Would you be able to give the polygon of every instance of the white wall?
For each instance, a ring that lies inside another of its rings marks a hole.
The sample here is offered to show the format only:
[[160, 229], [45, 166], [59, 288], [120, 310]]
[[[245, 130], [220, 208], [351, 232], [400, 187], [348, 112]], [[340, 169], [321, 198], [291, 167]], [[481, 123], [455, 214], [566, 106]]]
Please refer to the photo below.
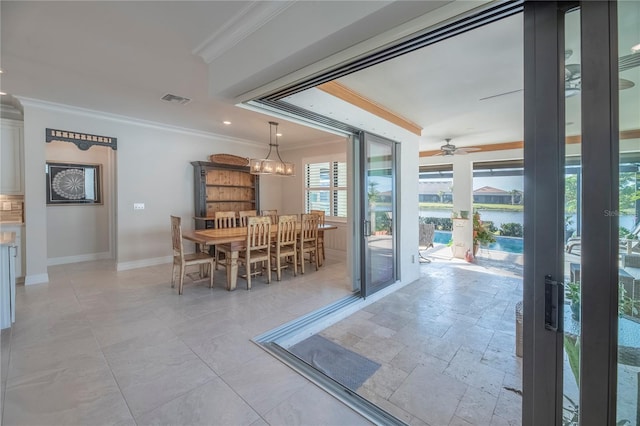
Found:
[[[21, 98], [25, 111], [25, 206], [27, 253], [27, 284], [48, 281], [47, 270], [48, 231], [44, 169], [46, 157], [45, 128], [54, 128], [117, 137], [118, 145], [114, 163], [116, 190], [115, 208], [116, 240], [116, 260], [120, 270], [170, 261], [171, 254], [169, 216], [173, 214], [183, 217], [184, 228], [193, 228], [194, 190], [192, 161], [206, 161], [211, 153], [226, 153], [245, 156], [264, 156], [264, 146], [252, 146], [250, 141], [231, 140], [225, 137], [168, 127], [155, 123], [147, 123], [102, 113]], [[145, 210], [133, 210], [133, 203], [145, 203]]]
[[113, 202], [112, 191], [112, 156], [115, 152], [110, 147], [94, 146], [85, 151], [79, 149], [75, 144], [66, 142], [52, 142], [45, 144], [46, 160], [55, 162], [89, 164], [98, 164], [102, 166], [102, 204], [90, 205], [47, 205], [46, 209], [47, 221], [47, 253], [49, 265], [107, 258], [112, 258], [114, 254], [111, 245], [110, 237], [113, 230], [111, 222], [110, 208]]

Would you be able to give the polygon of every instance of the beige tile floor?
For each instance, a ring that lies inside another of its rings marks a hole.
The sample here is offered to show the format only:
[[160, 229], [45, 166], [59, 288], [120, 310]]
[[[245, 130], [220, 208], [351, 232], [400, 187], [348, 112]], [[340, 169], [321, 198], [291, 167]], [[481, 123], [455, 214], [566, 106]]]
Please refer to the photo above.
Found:
[[2, 387], [2, 425], [210, 424], [231, 425], [370, 424], [365, 419], [299, 375], [250, 341], [256, 335], [350, 294], [350, 286], [345, 277], [345, 264], [328, 261], [319, 272], [311, 270], [295, 279], [286, 271], [282, 281], [267, 285], [261, 277], [256, 279], [250, 292], [246, 291], [242, 279], [234, 292], [223, 291], [224, 271], [216, 273], [214, 289], [208, 289], [206, 281], [186, 284], [183, 297], [170, 288], [170, 264], [115, 273], [112, 261], [89, 262], [48, 268], [51, 283], [17, 288], [17, 313], [15, 325], [2, 333], [1, 369]]
[[[347, 425], [368, 424], [366, 420], [260, 349], [249, 338], [350, 294], [344, 264], [329, 260], [325, 267], [294, 279], [286, 272], [282, 281], [267, 285], [259, 278], [250, 293], [244, 290], [242, 280], [234, 293], [222, 289], [224, 270], [215, 274], [216, 288], [208, 289], [205, 281], [187, 284], [182, 297], [169, 287], [170, 266], [165, 265], [115, 273], [112, 262], [89, 262], [50, 268], [50, 284], [17, 288], [17, 324], [2, 333], [2, 424], [88, 424], [220, 424], [224, 425], [279, 424]], [[446, 251], [429, 253], [434, 262], [422, 266], [422, 278], [324, 331], [324, 335], [383, 364], [382, 368], [363, 385], [360, 393], [411, 425], [520, 424], [520, 396], [504, 388], [520, 389], [520, 362], [514, 356], [513, 304], [521, 298], [521, 264], [489, 252], [482, 254], [478, 265], [450, 261]]]
[[521, 425], [521, 358], [515, 357], [515, 304], [522, 299], [522, 256], [482, 250], [475, 265], [451, 258], [449, 247], [441, 247], [426, 252], [432, 261], [423, 265], [421, 279], [402, 288], [321, 332], [323, 336], [379, 363], [381, 367], [358, 389], [358, 393], [411, 425], [451, 426]]

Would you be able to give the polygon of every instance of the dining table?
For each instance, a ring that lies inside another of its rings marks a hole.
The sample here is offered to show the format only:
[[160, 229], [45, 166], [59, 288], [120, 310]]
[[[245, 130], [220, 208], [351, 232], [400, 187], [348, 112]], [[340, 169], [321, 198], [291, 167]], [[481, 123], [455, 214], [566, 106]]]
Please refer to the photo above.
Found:
[[[191, 230], [183, 230], [182, 235], [183, 239], [193, 242], [197, 245], [196, 249], [202, 251], [205, 246], [209, 246], [223, 244], [229, 244], [231, 247], [230, 255], [226, 257], [226, 289], [232, 292], [236, 288], [238, 272], [238, 256], [240, 251], [244, 249], [247, 237], [247, 227], [237, 227], [233, 228], [226, 228]], [[325, 223], [318, 226], [319, 231], [327, 231], [337, 229], [337, 225], [327, 224]], [[271, 229], [272, 239], [277, 235], [278, 224], [272, 224]], [[297, 229], [299, 234], [301, 227], [301, 222], [297, 222]]]

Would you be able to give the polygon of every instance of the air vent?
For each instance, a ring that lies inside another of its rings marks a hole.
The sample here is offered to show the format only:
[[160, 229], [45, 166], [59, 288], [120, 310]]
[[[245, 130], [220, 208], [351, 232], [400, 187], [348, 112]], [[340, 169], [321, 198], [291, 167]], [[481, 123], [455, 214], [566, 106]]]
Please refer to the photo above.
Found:
[[191, 99], [171, 94], [168, 93], [163, 96], [162, 97], [161, 99], [168, 102], [176, 104], [184, 105], [190, 102], [192, 100]]

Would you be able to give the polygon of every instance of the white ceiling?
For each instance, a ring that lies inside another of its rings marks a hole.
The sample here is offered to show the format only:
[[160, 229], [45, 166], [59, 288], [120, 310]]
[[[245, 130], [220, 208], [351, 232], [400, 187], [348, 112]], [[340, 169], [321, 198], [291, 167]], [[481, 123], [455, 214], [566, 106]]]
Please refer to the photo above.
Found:
[[[55, 102], [263, 143], [268, 135], [268, 116], [234, 106], [234, 98], [449, 3], [405, 1], [157, 1], [39, 2], [1, 1], [1, 43], [2, 90], [14, 95]], [[340, 83], [423, 127], [421, 150], [437, 149], [445, 138], [452, 138], [455, 145], [464, 146], [523, 140], [523, 62], [522, 15], [517, 15], [339, 79]], [[291, 96], [288, 101], [349, 122], [379, 134], [402, 140], [408, 133], [315, 89]], [[280, 119], [283, 148], [330, 141], [336, 136]], [[628, 54], [626, 44], [639, 42], [640, 2], [626, 2], [621, 27], [630, 26], [629, 37], [620, 37], [621, 55]], [[621, 102], [640, 98], [640, 67], [622, 74], [637, 86], [621, 92]], [[621, 107], [622, 127], [638, 128], [639, 111]], [[567, 121], [579, 130], [578, 96], [568, 99]], [[183, 106], [161, 102], [160, 97], [167, 93], [188, 97], [193, 101]], [[573, 61], [579, 59], [579, 47], [574, 47]], [[234, 123], [228, 127], [222, 123], [225, 119]]]

